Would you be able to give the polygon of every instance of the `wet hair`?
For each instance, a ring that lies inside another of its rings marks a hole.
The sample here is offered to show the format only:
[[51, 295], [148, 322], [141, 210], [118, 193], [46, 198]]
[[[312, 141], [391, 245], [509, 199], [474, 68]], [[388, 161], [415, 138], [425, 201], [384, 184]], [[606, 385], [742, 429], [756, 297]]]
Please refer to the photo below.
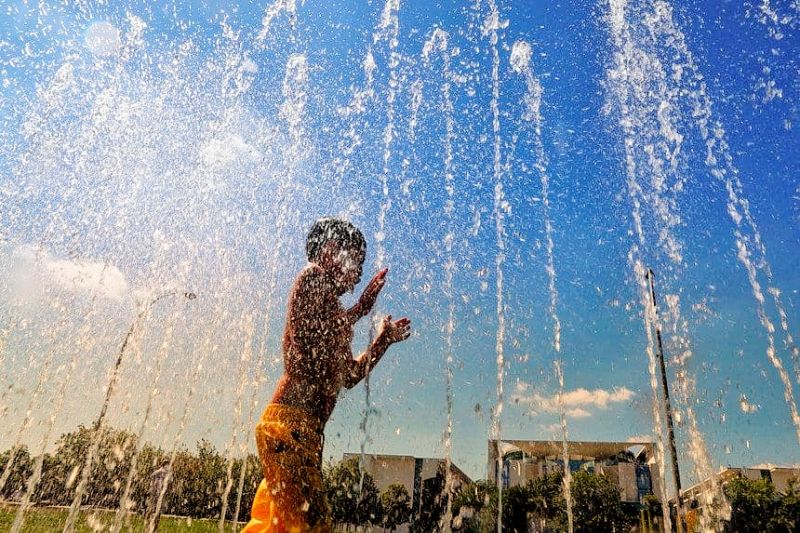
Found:
[[318, 220], [314, 223], [309, 232], [306, 241], [306, 255], [308, 260], [312, 262], [316, 261], [321, 250], [325, 243], [332, 241], [336, 243], [342, 248], [366, 252], [366, 241], [362, 233], [358, 228], [348, 221], [330, 217], [326, 217]]

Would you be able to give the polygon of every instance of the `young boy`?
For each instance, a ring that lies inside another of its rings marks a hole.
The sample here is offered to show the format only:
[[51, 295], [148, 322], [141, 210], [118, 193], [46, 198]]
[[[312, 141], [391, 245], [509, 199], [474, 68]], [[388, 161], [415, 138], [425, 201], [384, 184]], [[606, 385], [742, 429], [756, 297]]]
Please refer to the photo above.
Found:
[[353, 388], [381, 358], [391, 344], [407, 339], [410, 334], [410, 321], [406, 317], [393, 322], [391, 316], [385, 317], [372, 343], [363, 354], [354, 359], [351, 350], [354, 323], [369, 313], [385, 283], [387, 268], [378, 272], [369, 283], [354, 307], [346, 310], [339, 301], [340, 296], [353, 290], [360, 280], [366, 252], [366, 242], [361, 232], [348, 221], [330, 218], [317, 220], [308, 234], [306, 245], [308, 264], [299, 274], [291, 289], [283, 341], [284, 372], [256, 430], [256, 441], [264, 475], [253, 503], [250, 521], [242, 532], [281, 532], [332, 531], [330, 513], [324, 493], [321, 469], [324, 428], [335, 406], [341, 387]]

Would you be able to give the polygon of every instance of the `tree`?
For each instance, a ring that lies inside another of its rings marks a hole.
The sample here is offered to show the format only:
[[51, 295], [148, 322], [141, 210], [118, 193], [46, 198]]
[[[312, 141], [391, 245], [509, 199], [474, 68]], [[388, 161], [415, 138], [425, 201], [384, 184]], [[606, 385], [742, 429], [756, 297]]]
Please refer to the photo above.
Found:
[[553, 472], [530, 481], [528, 485], [533, 519], [537, 521], [542, 529], [548, 528], [558, 530], [567, 530], [566, 504], [563, 494], [563, 475], [559, 472]]
[[77, 430], [63, 435], [58, 439], [56, 451], [51, 461], [45, 461], [43, 468], [43, 477], [39, 491], [40, 499], [56, 504], [69, 505], [75, 496], [75, 490], [86, 464], [86, 458], [94, 442], [97, 441], [97, 447], [88, 477], [90, 490], [84, 495], [83, 504], [111, 507], [117, 506], [122, 488], [119, 479], [125, 479], [130, 468], [137, 437], [131, 433], [107, 427], [101, 427], [98, 432], [93, 429], [80, 425]]
[[405, 487], [401, 484], [390, 484], [381, 495], [381, 503], [383, 514], [383, 527], [392, 530], [409, 521], [411, 517], [411, 499]]
[[332, 518], [335, 523], [342, 524], [363, 525], [380, 523], [381, 511], [379, 492], [372, 477], [369, 473], [363, 472], [363, 482], [358, 456], [343, 461], [332, 467], [326, 469], [323, 473], [326, 494], [331, 508]]
[[598, 475], [584, 471], [578, 471], [573, 475], [571, 488], [573, 504], [574, 532], [614, 531], [618, 532], [625, 531], [628, 526], [628, 518], [623, 511], [617, 487], [610, 479], [603, 475]]
[[724, 492], [731, 506], [731, 516], [726, 528], [727, 531], [744, 532], [756, 531], [767, 533], [790, 531], [782, 519], [780, 511], [781, 503], [772, 483], [766, 479], [753, 480], [743, 477], [736, 477], [724, 485]]
[[455, 497], [452, 504], [453, 520], [452, 528], [454, 530], [472, 533], [496, 531], [497, 501], [497, 488], [495, 484], [486, 480], [479, 480], [465, 486]]
[[532, 509], [531, 492], [529, 486], [513, 486], [503, 492], [503, 507], [502, 518], [503, 530], [514, 533], [526, 533], [528, 524], [528, 514]]
[[24, 491], [26, 482], [33, 472], [33, 463], [26, 445], [19, 445], [0, 454], [0, 475], [5, 479], [0, 494], [4, 498], [15, 498]]
[[787, 527], [789, 531], [796, 531], [800, 530], [800, 481], [797, 477], [789, 480], [787, 488], [782, 497], [779, 512], [780, 518], [783, 524]]

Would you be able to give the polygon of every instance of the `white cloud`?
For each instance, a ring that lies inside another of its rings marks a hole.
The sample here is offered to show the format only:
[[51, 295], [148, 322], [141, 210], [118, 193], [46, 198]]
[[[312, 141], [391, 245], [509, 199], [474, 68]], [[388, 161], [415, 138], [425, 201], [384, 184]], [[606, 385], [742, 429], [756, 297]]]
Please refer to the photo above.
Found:
[[36, 248], [30, 245], [24, 245], [16, 248], [12, 253], [11, 271], [9, 277], [18, 296], [24, 299], [32, 296], [40, 289], [55, 288], [71, 292], [86, 292], [106, 298], [120, 300], [128, 293], [128, 285], [125, 276], [116, 266], [96, 261], [64, 259], [56, 257], [46, 250]]
[[[590, 390], [583, 388], [565, 391], [561, 399], [566, 415], [572, 418], [585, 418], [591, 416], [594, 409], [607, 409], [610, 404], [626, 402], [632, 399], [635, 393], [626, 387], [616, 387], [609, 390], [603, 389]], [[528, 383], [518, 382], [515, 390], [512, 394], [512, 400], [521, 405], [527, 406], [532, 414], [548, 413], [553, 414], [559, 414], [558, 395], [545, 396], [534, 390]]]
[[543, 425], [542, 428], [546, 433], [553, 435], [561, 435], [562, 431], [561, 424], [559, 423], [553, 423], [548, 425]]
[[643, 435], [633, 435], [627, 438], [626, 442], [636, 443], [647, 442], [654, 442], [652, 435], [641, 434]]

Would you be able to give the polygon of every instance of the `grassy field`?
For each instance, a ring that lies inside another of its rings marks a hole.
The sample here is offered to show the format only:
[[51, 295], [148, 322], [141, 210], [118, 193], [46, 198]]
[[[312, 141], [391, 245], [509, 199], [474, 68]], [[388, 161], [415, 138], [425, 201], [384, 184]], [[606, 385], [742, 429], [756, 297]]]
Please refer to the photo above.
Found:
[[[68, 510], [59, 508], [32, 508], [26, 514], [25, 523], [22, 530], [27, 533], [43, 533], [60, 532], [66, 520]], [[209, 533], [218, 531], [218, 522], [214, 520], [202, 520], [173, 517], [161, 517], [158, 529], [159, 533], [188, 532]], [[114, 519], [114, 511], [98, 510], [82, 511], [76, 524], [75, 531], [79, 533], [88, 533], [102, 531], [108, 531]], [[17, 510], [16, 506], [0, 505], [0, 531], [10, 531]], [[127, 532], [140, 532], [144, 531], [142, 516], [131, 514], [123, 530]], [[230, 525], [226, 524], [225, 531], [234, 531]]]

